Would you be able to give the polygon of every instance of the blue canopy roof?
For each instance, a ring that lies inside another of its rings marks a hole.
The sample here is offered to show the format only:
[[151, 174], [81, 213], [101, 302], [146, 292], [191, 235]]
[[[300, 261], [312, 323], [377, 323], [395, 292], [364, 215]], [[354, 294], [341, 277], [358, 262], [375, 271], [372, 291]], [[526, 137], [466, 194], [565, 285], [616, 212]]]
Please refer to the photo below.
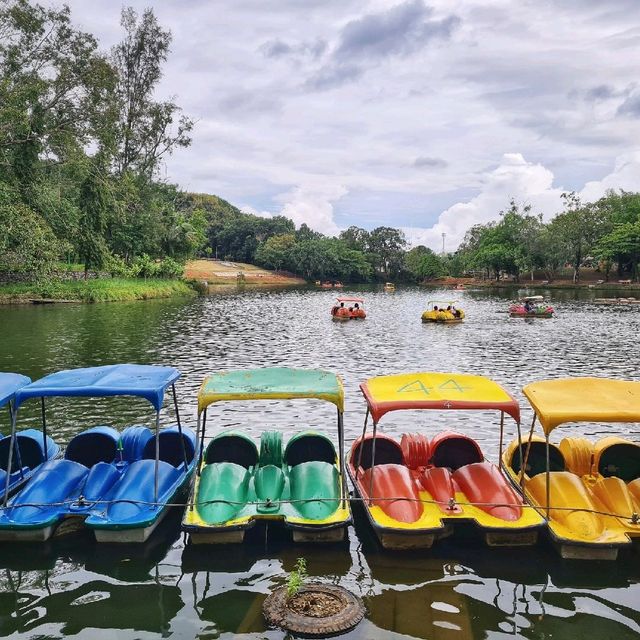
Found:
[[38, 397], [67, 396], [101, 397], [127, 395], [145, 398], [159, 411], [163, 403], [165, 389], [180, 377], [180, 372], [173, 367], [127, 364], [117, 364], [104, 366], [59, 371], [44, 377], [22, 388], [16, 393], [15, 400], [16, 410], [26, 399]]
[[31, 379], [28, 377], [20, 374], [0, 372], [0, 407], [4, 406], [8, 401], [12, 400], [16, 391], [30, 383]]

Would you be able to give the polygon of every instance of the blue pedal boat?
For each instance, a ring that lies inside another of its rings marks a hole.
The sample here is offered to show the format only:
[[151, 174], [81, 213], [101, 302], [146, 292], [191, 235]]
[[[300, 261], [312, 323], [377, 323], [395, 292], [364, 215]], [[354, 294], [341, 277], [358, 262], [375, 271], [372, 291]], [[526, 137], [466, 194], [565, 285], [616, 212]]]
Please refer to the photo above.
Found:
[[[121, 433], [109, 426], [94, 427], [78, 434], [67, 444], [63, 459], [50, 461], [43, 465], [22, 490], [0, 508], [0, 540], [44, 541], [52, 536], [83, 528], [92, 530], [98, 542], [130, 543], [144, 542], [158, 525], [173, 502], [187, 486], [195, 465], [196, 437], [193, 431], [181, 425], [174, 385], [181, 373], [174, 368], [149, 365], [119, 364], [57, 372], [19, 389], [15, 395], [11, 437], [14, 438], [18, 411], [22, 403], [31, 398], [40, 398], [43, 405], [43, 432], [47, 432], [43, 400], [48, 397], [92, 397], [131, 396], [143, 398], [151, 403], [155, 411], [155, 431], [143, 426], [128, 427]], [[160, 429], [160, 414], [168, 386], [172, 389], [177, 425]]]
[[[12, 443], [11, 436], [0, 436], [0, 488], [6, 496], [10, 496], [23, 486], [44, 462], [60, 456], [60, 447], [49, 437], [45, 437], [38, 429], [26, 429], [16, 435], [13, 445], [13, 458], [10, 472], [8, 474], [9, 464], [9, 453]], [[31, 378], [20, 374], [0, 372], [0, 409], [7, 405], [9, 412], [9, 424], [12, 423], [14, 410], [13, 403], [16, 391], [31, 383]]]

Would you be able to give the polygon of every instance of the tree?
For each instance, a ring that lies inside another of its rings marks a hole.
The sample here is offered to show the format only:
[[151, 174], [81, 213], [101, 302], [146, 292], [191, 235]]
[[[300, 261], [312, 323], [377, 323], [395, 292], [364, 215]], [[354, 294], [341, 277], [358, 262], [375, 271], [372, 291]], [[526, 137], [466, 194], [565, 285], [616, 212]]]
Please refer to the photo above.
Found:
[[98, 269], [102, 267], [109, 253], [104, 236], [109, 208], [104, 176], [101, 170], [99, 155], [96, 160], [91, 163], [87, 175], [80, 188], [80, 196], [79, 201], [81, 213], [79, 241], [78, 245], [80, 257], [84, 263], [84, 276], [86, 280], [90, 269]]
[[374, 266], [377, 271], [390, 277], [397, 277], [402, 270], [404, 263], [404, 251], [407, 245], [406, 238], [401, 230], [389, 227], [378, 227], [369, 234], [369, 252], [374, 255]]
[[[111, 61], [118, 73], [117, 94], [119, 113], [119, 123], [116, 143], [115, 164], [117, 172], [121, 175], [131, 170], [150, 178], [154, 175], [162, 158], [178, 147], [187, 147], [192, 142], [189, 134], [193, 127], [194, 122], [184, 115], [178, 117], [180, 109], [173, 101], [158, 102], [153, 100], [153, 94], [162, 76], [162, 64], [166, 61], [171, 41], [171, 31], [161, 29], [152, 10], [147, 8], [140, 19], [132, 7], [122, 9], [121, 24], [125, 32], [124, 39], [112, 49]], [[172, 129], [177, 117], [177, 126]]]
[[370, 235], [368, 231], [353, 225], [340, 233], [339, 238], [341, 240], [351, 249], [363, 252], [369, 251]]
[[283, 235], [274, 235], [267, 239], [258, 249], [255, 255], [255, 259], [258, 264], [278, 271], [282, 269], [284, 265], [288, 265], [291, 260], [291, 252], [296, 243], [294, 234], [285, 234]]
[[632, 277], [637, 280], [639, 279], [638, 267], [640, 260], [640, 220], [633, 222], [628, 222], [615, 225], [612, 231], [600, 239], [597, 245], [596, 251], [600, 257], [606, 260], [611, 260], [616, 258], [620, 261], [622, 255], [629, 261], [629, 271]]
[[441, 276], [445, 274], [445, 269], [443, 260], [430, 249], [422, 245], [418, 245], [406, 253], [405, 260], [406, 268], [416, 281], [430, 280]]
[[63, 248], [44, 219], [23, 203], [17, 202], [17, 193], [4, 183], [0, 182], [0, 271], [24, 273], [36, 278], [47, 275], [53, 268], [60, 252]]

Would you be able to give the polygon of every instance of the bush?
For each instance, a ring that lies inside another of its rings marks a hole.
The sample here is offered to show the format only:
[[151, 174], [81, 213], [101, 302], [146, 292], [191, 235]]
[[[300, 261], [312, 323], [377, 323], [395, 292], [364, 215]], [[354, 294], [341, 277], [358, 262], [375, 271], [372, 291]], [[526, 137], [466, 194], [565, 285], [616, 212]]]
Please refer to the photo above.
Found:
[[166, 278], [178, 278], [182, 276], [184, 272], [184, 265], [169, 257], [167, 257], [156, 265], [157, 269], [157, 275]]

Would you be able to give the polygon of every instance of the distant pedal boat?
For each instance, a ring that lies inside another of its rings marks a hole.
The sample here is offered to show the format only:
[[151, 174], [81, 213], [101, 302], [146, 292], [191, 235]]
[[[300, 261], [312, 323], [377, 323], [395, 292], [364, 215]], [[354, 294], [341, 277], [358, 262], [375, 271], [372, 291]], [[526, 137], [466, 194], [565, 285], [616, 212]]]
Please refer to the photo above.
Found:
[[242, 542], [246, 531], [260, 521], [279, 523], [291, 531], [294, 541], [329, 542], [343, 540], [351, 515], [345, 480], [340, 465], [344, 452], [343, 414], [344, 394], [341, 379], [326, 371], [282, 368], [266, 368], [215, 373], [203, 382], [198, 397], [198, 407], [202, 441], [205, 431], [207, 408], [215, 402], [237, 400], [302, 399], [321, 399], [336, 405], [338, 424], [338, 453], [329, 437], [308, 429], [293, 436], [284, 448], [281, 431], [266, 431], [261, 434], [259, 451], [253, 440], [241, 431], [223, 431], [214, 437], [202, 455], [191, 498], [183, 520], [183, 529], [188, 532], [193, 543], [217, 543]]
[[[44, 399], [53, 396], [77, 396], [100, 397], [123, 395], [143, 397], [152, 404], [156, 412], [155, 432], [146, 427], [129, 427], [121, 434], [109, 426], [94, 427], [79, 434], [69, 441], [63, 459], [47, 461], [21, 490], [0, 509], [0, 540], [45, 540], [52, 536], [82, 528], [92, 529], [98, 542], [144, 542], [163, 518], [169, 504], [186, 485], [194, 467], [196, 444], [194, 431], [182, 428], [179, 418], [177, 426], [159, 430], [159, 416], [167, 387], [171, 386], [175, 398], [175, 382], [180, 374], [175, 368], [127, 364], [62, 371], [52, 374], [25, 386], [16, 393], [12, 430], [14, 435], [18, 410], [22, 403], [31, 398], [40, 398], [44, 406]], [[46, 429], [43, 410], [43, 436]]]

